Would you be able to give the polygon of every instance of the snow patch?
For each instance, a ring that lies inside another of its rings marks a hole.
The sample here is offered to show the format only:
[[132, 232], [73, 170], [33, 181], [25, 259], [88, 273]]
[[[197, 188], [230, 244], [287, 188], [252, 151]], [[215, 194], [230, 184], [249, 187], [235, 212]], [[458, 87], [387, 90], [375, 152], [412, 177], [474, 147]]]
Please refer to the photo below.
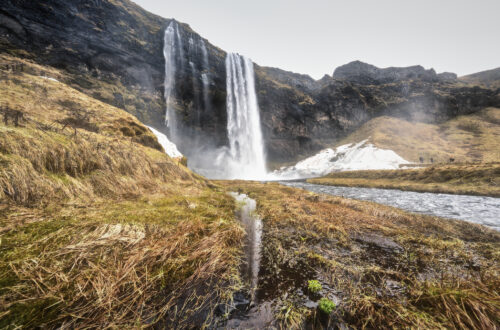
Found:
[[406, 164], [410, 163], [391, 150], [379, 149], [365, 140], [355, 144], [348, 144], [340, 146], [335, 149], [329, 148], [321, 151], [315, 155], [299, 162], [295, 166], [284, 167], [269, 174], [269, 179], [273, 180], [290, 179], [288, 180], [301, 179], [322, 176], [338, 171], [363, 170], [398, 169], [400, 164]]
[[175, 158], [179, 158], [183, 156], [179, 151], [174, 143], [170, 141], [166, 135], [151, 127], [147, 126], [153, 133], [157, 138], [159, 143], [161, 144], [165, 151], [170, 157]]

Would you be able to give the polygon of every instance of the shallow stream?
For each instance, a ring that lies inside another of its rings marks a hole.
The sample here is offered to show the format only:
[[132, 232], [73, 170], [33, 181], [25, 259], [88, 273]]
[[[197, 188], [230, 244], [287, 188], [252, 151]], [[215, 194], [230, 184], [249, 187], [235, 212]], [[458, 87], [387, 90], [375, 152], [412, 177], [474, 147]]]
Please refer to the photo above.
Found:
[[454, 219], [463, 220], [484, 225], [500, 231], [500, 198], [477, 196], [444, 194], [438, 193], [427, 193], [404, 191], [393, 189], [347, 187], [320, 185], [303, 182], [289, 182], [279, 182], [284, 185], [300, 188], [314, 192], [362, 200], [367, 200], [399, 208], [407, 211]]

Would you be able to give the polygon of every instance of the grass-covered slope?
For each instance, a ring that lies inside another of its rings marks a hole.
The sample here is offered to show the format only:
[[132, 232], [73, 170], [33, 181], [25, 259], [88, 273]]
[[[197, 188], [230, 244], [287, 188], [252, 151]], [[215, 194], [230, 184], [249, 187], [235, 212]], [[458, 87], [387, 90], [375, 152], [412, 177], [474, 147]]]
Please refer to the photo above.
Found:
[[422, 168], [418, 168], [399, 170], [382, 170], [335, 172], [321, 178], [308, 179], [307, 181], [311, 183], [328, 185], [358, 187], [382, 188], [426, 192], [459, 194], [480, 195], [500, 197], [500, 163], [487, 163], [485, 164], [438, 165]]
[[486, 108], [474, 114], [460, 116], [440, 124], [429, 124], [417, 122], [410, 122], [399, 118], [383, 116], [370, 120], [339, 143], [339, 145], [361, 141], [367, 139], [376, 146], [383, 149], [390, 149], [409, 161], [418, 162], [419, 157], [423, 157], [425, 162], [430, 162], [430, 157], [436, 162], [449, 162], [449, 158], [454, 158], [456, 162], [500, 162], [500, 149], [498, 145], [500, 138], [500, 108]]
[[64, 81], [65, 73], [3, 55], [1, 61], [9, 64], [0, 71], [0, 105], [8, 120], [0, 123], [0, 328], [94, 328], [99, 327], [128, 328], [155, 324], [181, 327], [200, 327], [211, 320], [215, 306], [231, 297], [231, 287], [240, 283], [237, 268], [242, 230], [234, 220], [234, 202], [229, 196], [165, 154], [153, 134], [132, 115], [94, 99], [56, 80]]
[[308, 292], [308, 281], [318, 280], [322, 287], [318, 294], [337, 303], [330, 318], [331, 328], [382, 329], [400, 328], [441, 329], [494, 329], [499, 327], [500, 313], [499, 277], [500, 265], [500, 233], [484, 227], [461, 221], [446, 220], [435, 217], [407, 213], [397, 209], [376, 204], [323, 195], [319, 195], [273, 183], [226, 182], [228, 189], [242, 191], [257, 200], [257, 210], [263, 219], [262, 257], [259, 285], [261, 304], [270, 299], [273, 312], [281, 328], [297, 328], [313, 324], [319, 328], [321, 320], [314, 308], [306, 307]]
[[495, 68], [497, 69], [488, 70], [460, 77], [459, 79], [464, 82], [479, 85], [486, 86], [492, 88], [500, 88], [500, 68]]

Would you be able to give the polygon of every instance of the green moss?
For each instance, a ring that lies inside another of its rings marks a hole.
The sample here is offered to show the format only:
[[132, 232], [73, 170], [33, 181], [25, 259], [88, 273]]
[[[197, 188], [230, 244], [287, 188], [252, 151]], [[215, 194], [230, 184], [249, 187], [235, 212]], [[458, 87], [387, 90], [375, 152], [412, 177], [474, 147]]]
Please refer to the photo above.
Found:
[[335, 303], [327, 298], [323, 297], [324, 298], [321, 298], [319, 302], [318, 307], [320, 311], [326, 314], [330, 314], [335, 308], [336, 307]]
[[308, 290], [312, 293], [319, 293], [317, 292], [321, 291], [322, 287], [319, 281], [315, 280], [309, 280], [308, 283]]
[[55, 298], [35, 299], [28, 299], [28, 301], [20, 303], [14, 303], [10, 309], [10, 313], [0, 319], [0, 328], [3, 329], [28, 328], [42, 326], [46, 323], [58, 317], [62, 307], [60, 299]]

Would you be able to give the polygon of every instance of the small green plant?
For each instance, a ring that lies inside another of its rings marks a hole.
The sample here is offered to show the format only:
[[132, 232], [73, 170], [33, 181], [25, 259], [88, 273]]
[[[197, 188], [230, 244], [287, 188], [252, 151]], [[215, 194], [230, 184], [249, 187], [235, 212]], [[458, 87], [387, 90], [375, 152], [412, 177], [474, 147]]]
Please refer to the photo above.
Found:
[[320, 299], [318, 306], [320, 311], [321, 311], [326, 314], [330, 314], [335, 308], [336, 306], [334, 302], [327, 298], [324, 297]]
[[312, 293], [317, 293], [322, 289], [322, 285], [316, 280], [309, 280], [308, 283], [308, 290]]

